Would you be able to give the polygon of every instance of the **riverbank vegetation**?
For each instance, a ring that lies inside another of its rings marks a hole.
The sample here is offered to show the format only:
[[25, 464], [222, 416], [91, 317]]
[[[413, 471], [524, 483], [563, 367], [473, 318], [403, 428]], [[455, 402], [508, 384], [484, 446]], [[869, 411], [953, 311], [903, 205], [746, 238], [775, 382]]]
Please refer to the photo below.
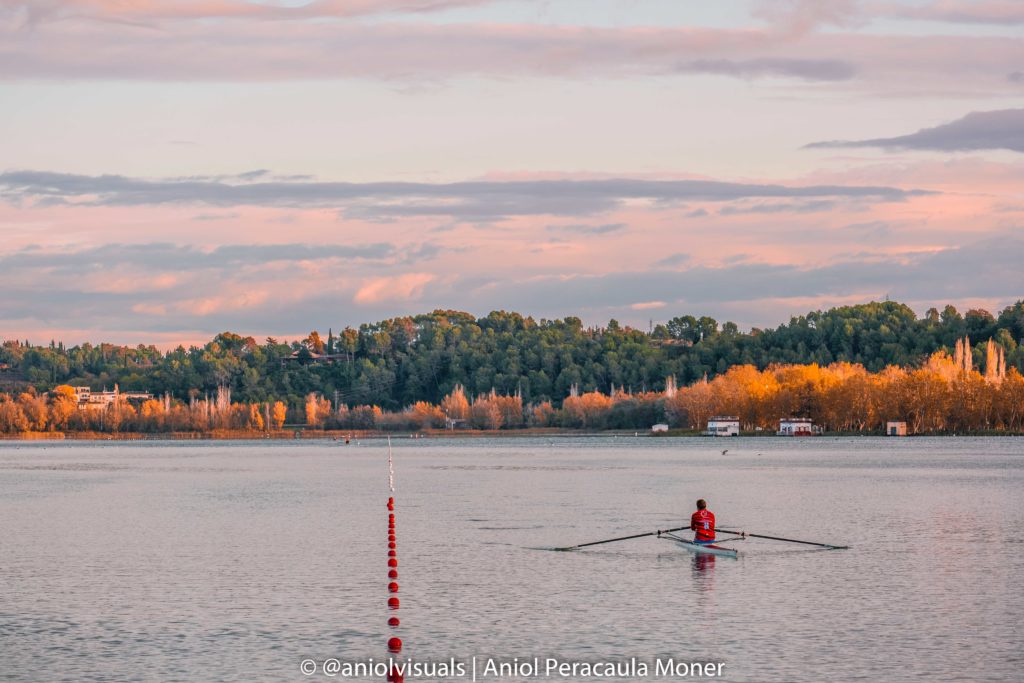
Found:
[[[223, 429], [268, 432], [292, 423], [318, 429], [414, 430], [436, 428], [510, 429], [549, 427], [591, 429], [648, 429], [657, 422], [680, 428], [702, 429], [712, 414], [738, 415], [745, 431], [774, 431], [780, 417], [807, 416], [828, 431], [878, 433], [889, 420], [907, 421], [910, 432], [1023, 431], [1024, 383], [1019, 370], [1024, 366], [1024, 301], [994, 316], [983, 311], [930, 310], [920, 319], [907, 307], [892, 301], [814, 312], [773, 329], [740, 333], [733, 324], [685, 315], [645, 332], [611, 322], [604, 328], [584, 328], [577, 318], [541, 322], [500, 311], [480, 319], [453, 310], [385, 321], [287, 343], [223, 333], [204, 346], [161, 352], [152, 347], [33, 345], [17, 340], [0, 346], [0, 431], [189, 432]], [[155, 398], [81, 409], [76, 402], [73, 386], [114, 387], [151, 392]]]

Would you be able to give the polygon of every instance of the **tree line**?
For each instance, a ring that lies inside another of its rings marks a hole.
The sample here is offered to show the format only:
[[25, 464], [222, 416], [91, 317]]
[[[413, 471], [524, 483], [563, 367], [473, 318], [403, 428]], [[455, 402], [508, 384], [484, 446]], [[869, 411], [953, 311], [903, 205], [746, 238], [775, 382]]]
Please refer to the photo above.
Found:
[[527, 404], [520, 394], [500, 395], [495, 390], [471, 397], [458, 385], [437, 404], [420, 400], [398, 411], [387, 411], [376, 405], [336, 405], [320, 394], [310, 393], [302, 406], [290, 409], [283, 402], [247, 403], [232, 401], [229, 389], [223, 386], [213, 395], [181, 402], [167, 395], [139, 402], [115, 401], [105, 407], [78, 409], [73, 386], [61, 385], [47, 395], [28, 390], [15, 396], [0, 394], [0, 433], [57, 431], [126, 432], [207, 432], [220, 429], [265, 432], [282, 429], [288, 421], [312, 429], [411, 431], [448, 428], [489, 430], [556, 427], [574, 429], [645, 429], [661, 421], [675, 428], [703, 430], [714, 415], [736, 415], [744, 432], [774, 432], [781, 417], [806, 416], [827, 431], [849, 433], [882, 433], [887, 421], [905, 421], [911, 434], [961, 432], [1024, 432], [1024, 376], [1015, 367], [1005, 368], [1005, 351], [990, 341], [986, 346], [985, 370], [975, 369], [968, 344], [961, 341], [952, 355], [938, 350], [919, 368], [891, 366], [872, 374], [863, 365], [837, 361], [828, 366], [775, 364], [761, 371], [752, 365], [737, 365], [710, 380], [704, 378], [688, 386], [676, 387], [671, 377], [660, 392], [580, 392], [574, 387], [558, 407], [546, 400]]
[[[646, 428], [658, 421], [699, 428], [706, 410], [742, 414], [759, 406], [744, 426], [766, 428], [782, 414], [805, 413], [844, 431], [876, 429], [882, 418], [899, 419], [883, 402], [875, 406], [877, 416], [843, 424], [828, 415], [824, 389], [795, 391], [778, 373], [818, 373], [819, 379], [802, 381], [808, 386], [871, 384], [879, 397], [881, 383], [893, 390], [923, 378], [915, 373], [936, 373], [937, 353], [954, 358], [960, 345], [960, 370], [970, 363], [966, 377], [980, 376], [990, 412], [972, 422], [972, 429], [1009, 428], [1015, 419], [992, 412], [1024, 368], [1024, 301], [1008, 307], [996, 316], [982, 310], [931, 309], [919, 319], [909, 307], [895, 302], [876, 302], [807, 313], [775, 328], [740, 332], [734, 324], [690, 316], [677, 317], [644, 331], [610, 322], [604, 327], [585, 328], [577, 317], [539, 321], [516, 313], [494, 312], [480, 319], [463, 312], [445, 311], [387, 320], [288, 342], [222, 333], [205, 345], [162, 352], [151, 346], [34, 344], [11, 340], [0, 345], [0, 431], [32, 431], [11, 426], [26, 423], [34, 429], [115, 429], [202, 430], [221, 423], [247, 429], [267, 429], [279, 422], [308, 424], [311, 400], [317, 425], [343, 428], [392, 428], [396, 425], [444, 426], [444, 419], [465, 420], [466, 426], [559, 426], [597, 428]], [[161, 397], [154, 405], [121, 405], [118, 416], [69, 413], [50, 392], [60, 385], [147, 391]], [[818, 396], [817, 402], [767, 404], [751, 399], [742, 410], [718, 399], [709, 404], [675, 407], [679, 397], [709, 392], [721, 397], [731, 378], [756, 372], [772, 396]], [[964, 420], [950, 407], [936, 409], [948, 417], [910, 417], [924, 431], [956, 429]], [[444, 402], [460, 391], [475, 411], [462, 418], [444, 410]], [[966, 380], [943, 377], [952, 397], [980, 389]], [[992, 347], [1003, 364], [999, 383], [987, 378]], [[224, 391], [233, 397], [227, 410], [215, 408]], [[606, 405], [603, 410], [579, 410], [579, 402]], [[939, 404], [955, 400], [938, 391], [933, 397]], [[919, 389], [938, 390], [926, 382]]]

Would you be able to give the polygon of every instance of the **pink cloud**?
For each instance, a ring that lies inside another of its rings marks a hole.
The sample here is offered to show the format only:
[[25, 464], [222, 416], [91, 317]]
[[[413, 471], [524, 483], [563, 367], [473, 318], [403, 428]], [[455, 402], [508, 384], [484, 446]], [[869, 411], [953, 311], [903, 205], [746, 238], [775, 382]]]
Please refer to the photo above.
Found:
[[513, 77], [631, 77], [639, 75], [674, 76], [704, 74], [750, 79], [767, 78], [831, 83], [833, 87], [862, 88], [902, 95], [929, 92], [987, 95], [1005, 94], [1007, 70], [1018, 63], [1024, 40], [1004, 37], [863, 35], [855, 33], [790, 35], [773, 30], [670, 28], [590, 28], [532, 25], [387, 23], [367, 25], [311, 21], [219, 23], [197, 22], [158, 31], [143, 27], [70, 20], [23, 30], [10, 20], [2, 31], [0, 79], [78, 79], [278, 81], [282, 80], [375, 78], [408, 82], [440, 80], [462, 76]]
[[102, 273], [95, 275], [83, 277], [81, 284], [83, 290], [88, 291], [114, 293], [150, 292], [168, 290], [181, 284], [181, 277], [173, 273], [157, 273], [135, 272], [130, 274], [123, 271], [112, 273]]
[[139, 303], [131, 306], [131, 311], [136, 314], [154, 316], [165, 316], [169, 313], [167, 305], [163, 304], [145, 303]]
[[[259, 267], [237, 267], [236, 275], [266, 284], [267, 277], [280, 286], [275, 298], [299, 290], [298, 298], [315, 295], [320, 285], [305, 293], [300, 283], [326, 282], [338, 285], [337, 294], [365, 305], [422, 296], [425, 286], [448, 272], [483, 278], [514, 272], [523, 277], [647, 268], [668, 253], [684, 252], [690, 256], [684, 266], [728, 265], [738, 253], [753, 254], [753, 262], [810, 265], [871, 248], [876, 254], [901, 254], [956, 245], [966, 234], [982, 235], [1000, 228], [1016, 214], [995, 210], [1015, 197], [1024, 170], [1017, 166], [966, 159], [956, 163], [907, 164], [894, 169], [874, 165], [837, 171], [821, 171], [787, 183], [791, 186], [827, 185], [854, 186], [883, 182], [908, 189], [918, 187], [945, 192], [941, 195], [910, 196], [903, 201], [864, 200], [856, 197], [830, 199], [827, 210], [805, 211], [805, 199], [740, 199], [659, 205], [644, 201], [626, 202], [578, 219], [579, 223], [624, 225], [629, 229], [595, 232], [551, 233], [552, 218], [542, 212], [499, 219], [486, 227], [458, 219], [444, 231], [431, 233], [436, 217], [410, 215], [392, 223], [350, 218], [343, 221], [344, 235], [340, 236], [337, 210], [231, 207], [238, 217], [217, 222], [213, 232], [208, 222], [188, 220], [196, 215], [195, 207], [174, 205], [17, 208], [0, 203], [0, 225], [5, 225], [9, 250], [41, 243], [52, 246], [150, 242], [153, 234], [173, 235], [177, 243], [200, 245], [208, 251], [225, 244], [275, 245], [295, 235], [322, 245], [387, 242], [392, 250], [366, 262], [357, 255], [334, 258], [327, 254], [274, 261], [275, 249], [266, 253]], [[433, 255], [426, 259], [417, 256], [424, 235], [429, 235]], [[410, 271], [398, 277], [380, 277], [380, 267]], [[285, 231], [272, 220], [285, 212], [293, 221]], [[106, 286], [129, 287], [132, 272], [126, 281], [111, 277]], [[39, 226], [20, 233], [7, 227], [18, 224]], [[171, 271], [156, 283], [169, 283], [181, 274]], [[559, 225], [576, 221], [560, 219]]]
[[182, 300], [178, 301], [170, 308], [171, 312], [182, 313], [187, 312], [195, 315], [206, 316], [257, 307], [266, 303], [270, 298], [271, 292], [238, 287], [235, 292], [227, 293], [220, 293], [216, 295]]
[[[839, 196], [827, 211], [799, 211], [800, 198], [738, 198], [652, 205], [648, 202], [623, 202], [580, 217], [553, 219], [546, 214], [516, 215], [486, 224], [453, 220], [446, 231], [431, 232], [437, 217], [408, 216], [388, 223], [338, 217], [337, 209], [317, 209], [232, 206], [223, 221], [195, 221], [196, 206], [172, 204], [129, 206], [12, 206], [0, 202], [0, 231], [11, 238], [0, 251], [0, 291], [21, 293], [0, 304], [5, 334], [19, 337], [157, 342], [208, 338], [221, 329], [293, 338], [315, 326], [376, 320], [392, 315], [419, 313], [436, 305], [463, 308], [482, 315], [492, 308], [513, 308], [532, 315], [581, 315], [594, 324], [611, 318], [645, 327], [648, 318], [697, 312], [746, 324], [775, 324], [811, 308], [893, 295], [893, 273], [944, 253], [957, 260], [959, 247], [986, 241], [990, 260], [1009, 254], [1020, 242], [999, 240], [1019, 226], [1018, 215], [996, 210], [1017, 201], [1024, 178], [1024, 164], [991, 162], [976, 157], [883, 164], [869, 158], [824, 158], [834, 168], [783, 181], [786, 187], [879, 185], [942, 191], [891, 202]], [[979, 278], [933, 279], [905, 296], [920, 301], [938, 281], [940, 303], [986, 299]], [[789, 295], [761, 303], [746, 297], [769, 297], [756, 273], [779, 269], [795, 278]], [[820, 276], [831, 289], [826, 297], [791, 273], [815, 268], [836, 269]], [[627, 292], [618, 283], [593, 296], [573, 282], [611, 280], [620, 275], [636, 281]], [[622, 230], [551, 232], [550, 226], [625, 225]], [[386, 242], [385, 249], [345, 256], [348, 245]], [[489, 177], [561, 179], [575, 174], [493, 174]], [[686, 254], [672, 269], [655, 264], [673, 254]], [[169, 324], [182, 327], [178, 337], [144, 330], [165, 330]], [[722, 214], [724, 206], [770, 210]], [[730, 278], [734, 275], [760, 283], [744, 289]], [[114, 243], [124, 249], [89, 253], [89, 249]], [[53, 319], [65, 322], [68, 333], [53, 334]], [[1001, 279], [1013, 290], [1019, 274]], [[272, 222], [283, 215], [292, 219], [288, 227]], [[95, 326], [90, 333], [76, 337], [89, 323]], [[193, 331], [210, 328], [207, 338]], [[153, 245], [160, 238], [176, 244]], [[1001, 292], [990, 300], [1006, 302]], [[719, 294], [728, 285], [737, 292]], [[945, 274], [948, 265], [931, 269]]]
[[667, 306], [666, 301], [649, 301], [647, 302], [642, 302], [631, 304], [630, 308], [634, 310], [651, 310], [663, 308]]
[[242, 0], [135, 0], [128, 2], [120, 0], [9, 0], [3, 9], [10, 15], [23, 18], [31, 24], [37, 24], [78, 18], [130, 24], [148, 24], [156, 22], [228, 19], [275, 20], [302, 20], [332, 18], [346, 18], [385, 13], [416, 13], [436, 11], [457, 7], [485, 4], [494, 0], [313, 0], [302, 5], [294, 5], [250, 2]]
[[1000, 25], [1024, 23], [1024, 5], [1017, 0], [934, 0], [921, 5], [910, 5], [895, 2], [873, 3], [872, 8], [880, 14], [911, 19], [960, 23], [1000, 24]]
[[1024, 7], [1018, 0], [935, 0], [909, 3], [904, 0], [831, 0], [825, 3], [818, 0], [761, 0], [754, 6], [753, 15], [762, 18], [794, 34], [804, 34], [824, 25], [845, 27], [860, 26], [876, 18], [890, 18], [957, 23], [1010, 25], [1024, 23]]
[[407, 300], [416, 300], [422, 296], [424, 288], [435, 279], [435, 275], [428, 273], [407, 273], [393, 277], [382, 277], [368, 279], [355, 293], [353, 301], [358, 304], [374, 304], [388, 301]]
[[753, 15], [765, 19], [792, 35], [803, 35], [823, 25], [848, 26], [861, 21], [864, 11], [861, 0], [831, 0], [824, 2], [817, 0], [761, 0], [754, 6]]
[[885, 160], [866, 157], [840, 157], [824, 159], [840, 165], [839, 169], [822, 168], [800, 178], [799, 183], [816, 183], [856, 184], [868, 181], [903, 186], [911, 183], [948, 193], [975, 193], [981, 195], [1016, 194], [1024, 183], [1024, 164], [990, 160], [974, 156], [954, 156], [941, 159], [914, 159], [886, 156]]

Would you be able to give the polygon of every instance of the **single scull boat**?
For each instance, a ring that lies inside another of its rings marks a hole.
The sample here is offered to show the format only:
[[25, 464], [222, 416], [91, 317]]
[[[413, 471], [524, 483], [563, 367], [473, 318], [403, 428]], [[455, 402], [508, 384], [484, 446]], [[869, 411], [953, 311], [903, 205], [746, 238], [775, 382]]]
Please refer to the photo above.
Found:
[[706, 554], [738, 558], [738, 550], [713, 544], [701, 544], [690, 541], [668, 533], [662, 533], [659, 537], [669, 539], [675, 541], [678, 545], [695, 554]]

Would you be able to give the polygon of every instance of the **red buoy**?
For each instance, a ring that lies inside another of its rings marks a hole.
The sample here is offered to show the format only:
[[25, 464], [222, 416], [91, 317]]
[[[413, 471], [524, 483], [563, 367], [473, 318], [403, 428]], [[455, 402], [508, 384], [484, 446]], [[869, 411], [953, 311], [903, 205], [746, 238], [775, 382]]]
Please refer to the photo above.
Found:
[[396, 558], [392, 558], [388, 559], [388, 567], [392, 568], [396, 568], [398, 566], [398, 562]]
[[396, 538], [394, 534], [389, 534], [388, 537], [388, 541], [391, 542], [395, 542], [396, 540]]
[[400, 621], [398, 617], [390, 617], [387, 622], [390, 627], [397, 627], [400, 625]]
[[392, 549], [393, 550], [388, 550], [388, 557], [396, 557], [396, 551]]
[[389, 541], [388, 544], [388, 548], [391, 549], [396, 549], [396, 543], [393, 541]]
[[393, 581], [388, 584], [388, 591], [394, 593], [399, 592], [399, 584]]
[[388, 640], [388, 647], [389, 651], [394, 652], [400, 652], [402, 648], [402, 640], [396, 637], [393, 637]]
[[392, 569], [388, 571], [388, 577], [391, 579], [397, 579], [399, 575], [398, 574], [397, 570], [393, 569]]
[[400, 606], [400, 600], [396, 597], [392, 597], [388, 599], [388, 608], [393, 610], [397, 610]]
[[394, 521], [395, 517], [396, 516], [392, 513], [389, 513], [388, 518], [389, 516], [389, 521]]

